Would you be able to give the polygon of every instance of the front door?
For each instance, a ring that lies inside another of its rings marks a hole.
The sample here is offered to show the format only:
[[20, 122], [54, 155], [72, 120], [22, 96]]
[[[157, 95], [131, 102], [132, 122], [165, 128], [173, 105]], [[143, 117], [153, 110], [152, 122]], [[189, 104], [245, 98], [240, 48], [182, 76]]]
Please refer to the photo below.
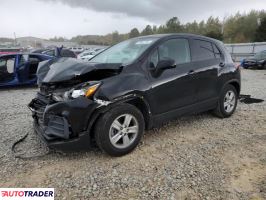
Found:
[[170, 39], [159, 44], [157, 48], [154, 49], [150, 56], [150, 62], [148, 63], [152, 63], [155, 68], [159, 60], [166, 58], [170, 58], [176, 61], [176, 68], [164, 70], [160, 76], [154, 77], [151, 73], [152, 88], [150, 92], [151, 99], [149, 100], [153, 114], [158, 115], [170, 113], [173, 113], [180, 108], [196, 103], [195, 94], [195, 86], [191, 77], [190, 72], [192, 72], [194, 67], [191, 63], [190, 49], [188, 39], [184, 38], [176, 38], [174, 39]]

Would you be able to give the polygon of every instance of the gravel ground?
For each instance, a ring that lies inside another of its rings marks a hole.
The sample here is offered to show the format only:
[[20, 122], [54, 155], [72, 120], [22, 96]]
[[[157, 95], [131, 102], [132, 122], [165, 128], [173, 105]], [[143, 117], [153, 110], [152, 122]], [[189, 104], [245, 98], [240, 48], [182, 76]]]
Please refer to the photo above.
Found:
[[[11, 150], [12, 144], [18, 139], [29, 133], [29, 137], [17, 147], [19, 153], [27, 156], [44, 154], [47, 150], [33, 133], [31, 114], [26, 105], [34, 96], [37, 90], [36, 88], [19, 88], [21, 89], [0, 90], [0, 187], [54, 187], [57, 199], [188, 199], [252, 199], [257, 200], [266, 199], [266, 101], [256, 104], [249, 104], [239, 103], [235, 114], [230, 119], [219, 119], [208, 113], [179, 118], [158, 129], [147, 131], [138, 148], [130, 154], [119, 158], [113, 158], [103, 154], [97, 149], [88, 152], [72, 153], [64, 154], [56, 152], [37, 158], [25, 160], [15, 158]], [[242, 94], [249, 94], [253, 97], [266, 100], [266, 71], [242, 70]]]

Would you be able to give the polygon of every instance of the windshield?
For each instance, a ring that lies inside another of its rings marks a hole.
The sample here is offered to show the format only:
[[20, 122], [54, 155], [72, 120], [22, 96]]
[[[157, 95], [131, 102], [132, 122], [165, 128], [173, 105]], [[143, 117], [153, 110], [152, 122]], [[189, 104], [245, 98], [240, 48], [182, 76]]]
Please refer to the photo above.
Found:
[[117, 63], [128, 64], [135, 60], [137, 58], [150, 46], [159, 38], [134, 38], [122, 42], [115, 45], [104, 51], [93, 58], [89, 61], [95, 62], [102, 63]]

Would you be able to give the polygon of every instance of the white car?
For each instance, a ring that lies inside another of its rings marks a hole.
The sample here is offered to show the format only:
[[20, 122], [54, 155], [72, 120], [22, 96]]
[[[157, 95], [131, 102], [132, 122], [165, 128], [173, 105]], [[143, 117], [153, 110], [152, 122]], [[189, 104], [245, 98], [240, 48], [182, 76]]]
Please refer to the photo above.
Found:
[[95, 50], [88, 50], [81, 53], [77, 56], [78, 59], [87, 60], [87, 61], [104, 50], [105, 49], [97, 49]]
[[84, 51], [85, 50], [81, 47], [70, 47], [69, 50], [73, 51], [76, 55]]

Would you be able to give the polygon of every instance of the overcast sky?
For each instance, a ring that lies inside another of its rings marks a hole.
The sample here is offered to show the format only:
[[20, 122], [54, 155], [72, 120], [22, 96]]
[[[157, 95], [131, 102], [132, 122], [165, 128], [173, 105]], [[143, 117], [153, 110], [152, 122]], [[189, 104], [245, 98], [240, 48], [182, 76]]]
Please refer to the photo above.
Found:
[[32, 36], [46, 38], [50, 38], [56, 36], [63, 36], [69, 38], [78, 35], [97, 34], [105, 34], [110, 33], [116, 30], [122, 33], [129, 32], [131, 28], [136, 27], [140, 30], [144, 28], [147, 24], [154, 25], [158, 25], [164, 23], [168, 19], [174, 16], [178, 17], [182, 23], [198, 20], [206, 19], [211, 15], [223, 18], [238, 11], [243, 12], [247, 12], [253, 9], [259, 10], [266, 9], [266, 0], [0, 0], [0, 37], [13, 37], [15, 31], [17, 37], [28, 36]]

